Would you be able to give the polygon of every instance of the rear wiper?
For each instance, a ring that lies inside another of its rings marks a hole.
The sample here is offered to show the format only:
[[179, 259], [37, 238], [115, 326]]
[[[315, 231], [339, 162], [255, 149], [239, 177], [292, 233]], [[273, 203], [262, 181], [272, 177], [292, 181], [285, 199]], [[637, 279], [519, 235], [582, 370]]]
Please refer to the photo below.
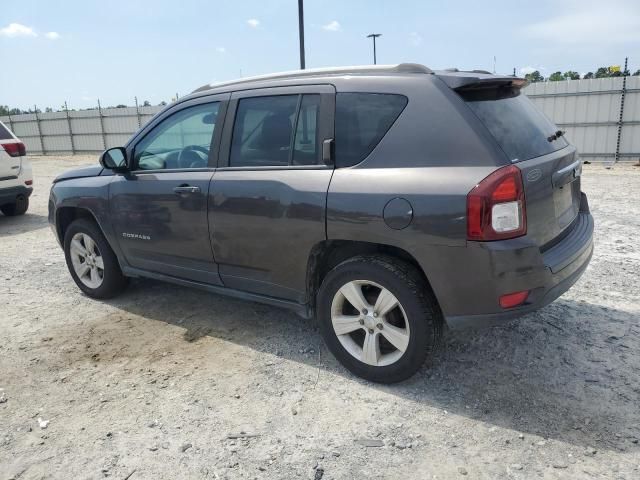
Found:
[[555, 133], [548, 137], [547, 136], [547, 141], [552, 142], [559, 138], [563, 136], [565, 132], [561, 130], [557, 130]]

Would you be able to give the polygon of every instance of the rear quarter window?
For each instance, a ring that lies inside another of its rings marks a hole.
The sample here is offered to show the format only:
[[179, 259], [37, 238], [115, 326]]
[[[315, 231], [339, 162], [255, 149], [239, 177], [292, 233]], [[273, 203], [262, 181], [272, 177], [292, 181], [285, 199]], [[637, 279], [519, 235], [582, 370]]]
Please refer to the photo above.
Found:
[[359, 93], [338, 93], [336, 97], [335, 148], [336, 166], [341, 167], [355, 165], [368, 156], [384, 136], [408, 103], [406, 96], [393, 94]]
[[9, 131], [1, 122], [0, 125], [0, 140], [12, 140], [13, 138], [12, 134]]
[[551, 141], [547, 139], [559, 129], [518, 89], [512, 88], [502, 88], [500, 89], [481, 89], [459, 92], [466, 103], [490, 132], [502, 149], [512, 162], [517, 162], [548, 154], [566, 147], [569, 143], [562, 137]]

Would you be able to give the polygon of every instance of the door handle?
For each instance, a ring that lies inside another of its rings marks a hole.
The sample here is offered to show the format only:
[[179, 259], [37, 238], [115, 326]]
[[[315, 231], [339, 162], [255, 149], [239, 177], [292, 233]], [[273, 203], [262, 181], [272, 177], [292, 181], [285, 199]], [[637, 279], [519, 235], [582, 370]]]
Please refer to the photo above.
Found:
[[174, 188], [173, 191], [177, 194], [198, 193], [202, 192], [201, 191], [200, 187], [196, 186], [182, 185]]
[[574, 180], [573, 179], [581, 175], [581, 163], [580, 158], [571, 164], [559, 170], [552, 175], [552, 183], [554, 188], [559, 188]]

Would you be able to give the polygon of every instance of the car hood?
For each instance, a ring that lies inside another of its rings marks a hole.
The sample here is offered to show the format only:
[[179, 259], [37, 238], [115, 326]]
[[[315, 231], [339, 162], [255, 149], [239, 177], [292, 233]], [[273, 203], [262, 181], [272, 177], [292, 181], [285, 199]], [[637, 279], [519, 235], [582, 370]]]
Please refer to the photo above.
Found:
[[56, 177], [53, 182], [54, 183], [64, 180], [68, 180], [70, 179], [97, 176], [101, 175], [104, 169], [101, 165], [93, 165], [91, 166], [85, 167], [69, 170], [62, 173]]

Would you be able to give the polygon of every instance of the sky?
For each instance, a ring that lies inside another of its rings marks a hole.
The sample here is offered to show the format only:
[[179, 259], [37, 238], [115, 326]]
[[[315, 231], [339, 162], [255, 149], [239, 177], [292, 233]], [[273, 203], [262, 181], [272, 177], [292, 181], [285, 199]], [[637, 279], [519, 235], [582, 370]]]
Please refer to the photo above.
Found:
[[[0, 0], [0, 104], [21, 108], [58, 108], [67, 101], [71, 109], [95, 106], [98, 98], [104, 106], [121, 104], [134, 105], [134, 97], [154, 104], [184, 95], [205, 84], [249, 76], [299, 68], [297, 0], [245, 0], [227, 1], [203, 0]], [[622, 65], [628, 55], [632, 72], [640, 68], [640, 0], [538, 0], [534, 1], [456, 0], [305, 0], [305, 36], [307, 68], [367, 64], [373, 63], [370, 33], [382, 33], [376, 44], [378, 64], [421, 63], [433, 68], [494, 69], [499, 73], [527, 73], [536, 69], [546, 76], [557, 70], [594, 71], [600, 66]]]

